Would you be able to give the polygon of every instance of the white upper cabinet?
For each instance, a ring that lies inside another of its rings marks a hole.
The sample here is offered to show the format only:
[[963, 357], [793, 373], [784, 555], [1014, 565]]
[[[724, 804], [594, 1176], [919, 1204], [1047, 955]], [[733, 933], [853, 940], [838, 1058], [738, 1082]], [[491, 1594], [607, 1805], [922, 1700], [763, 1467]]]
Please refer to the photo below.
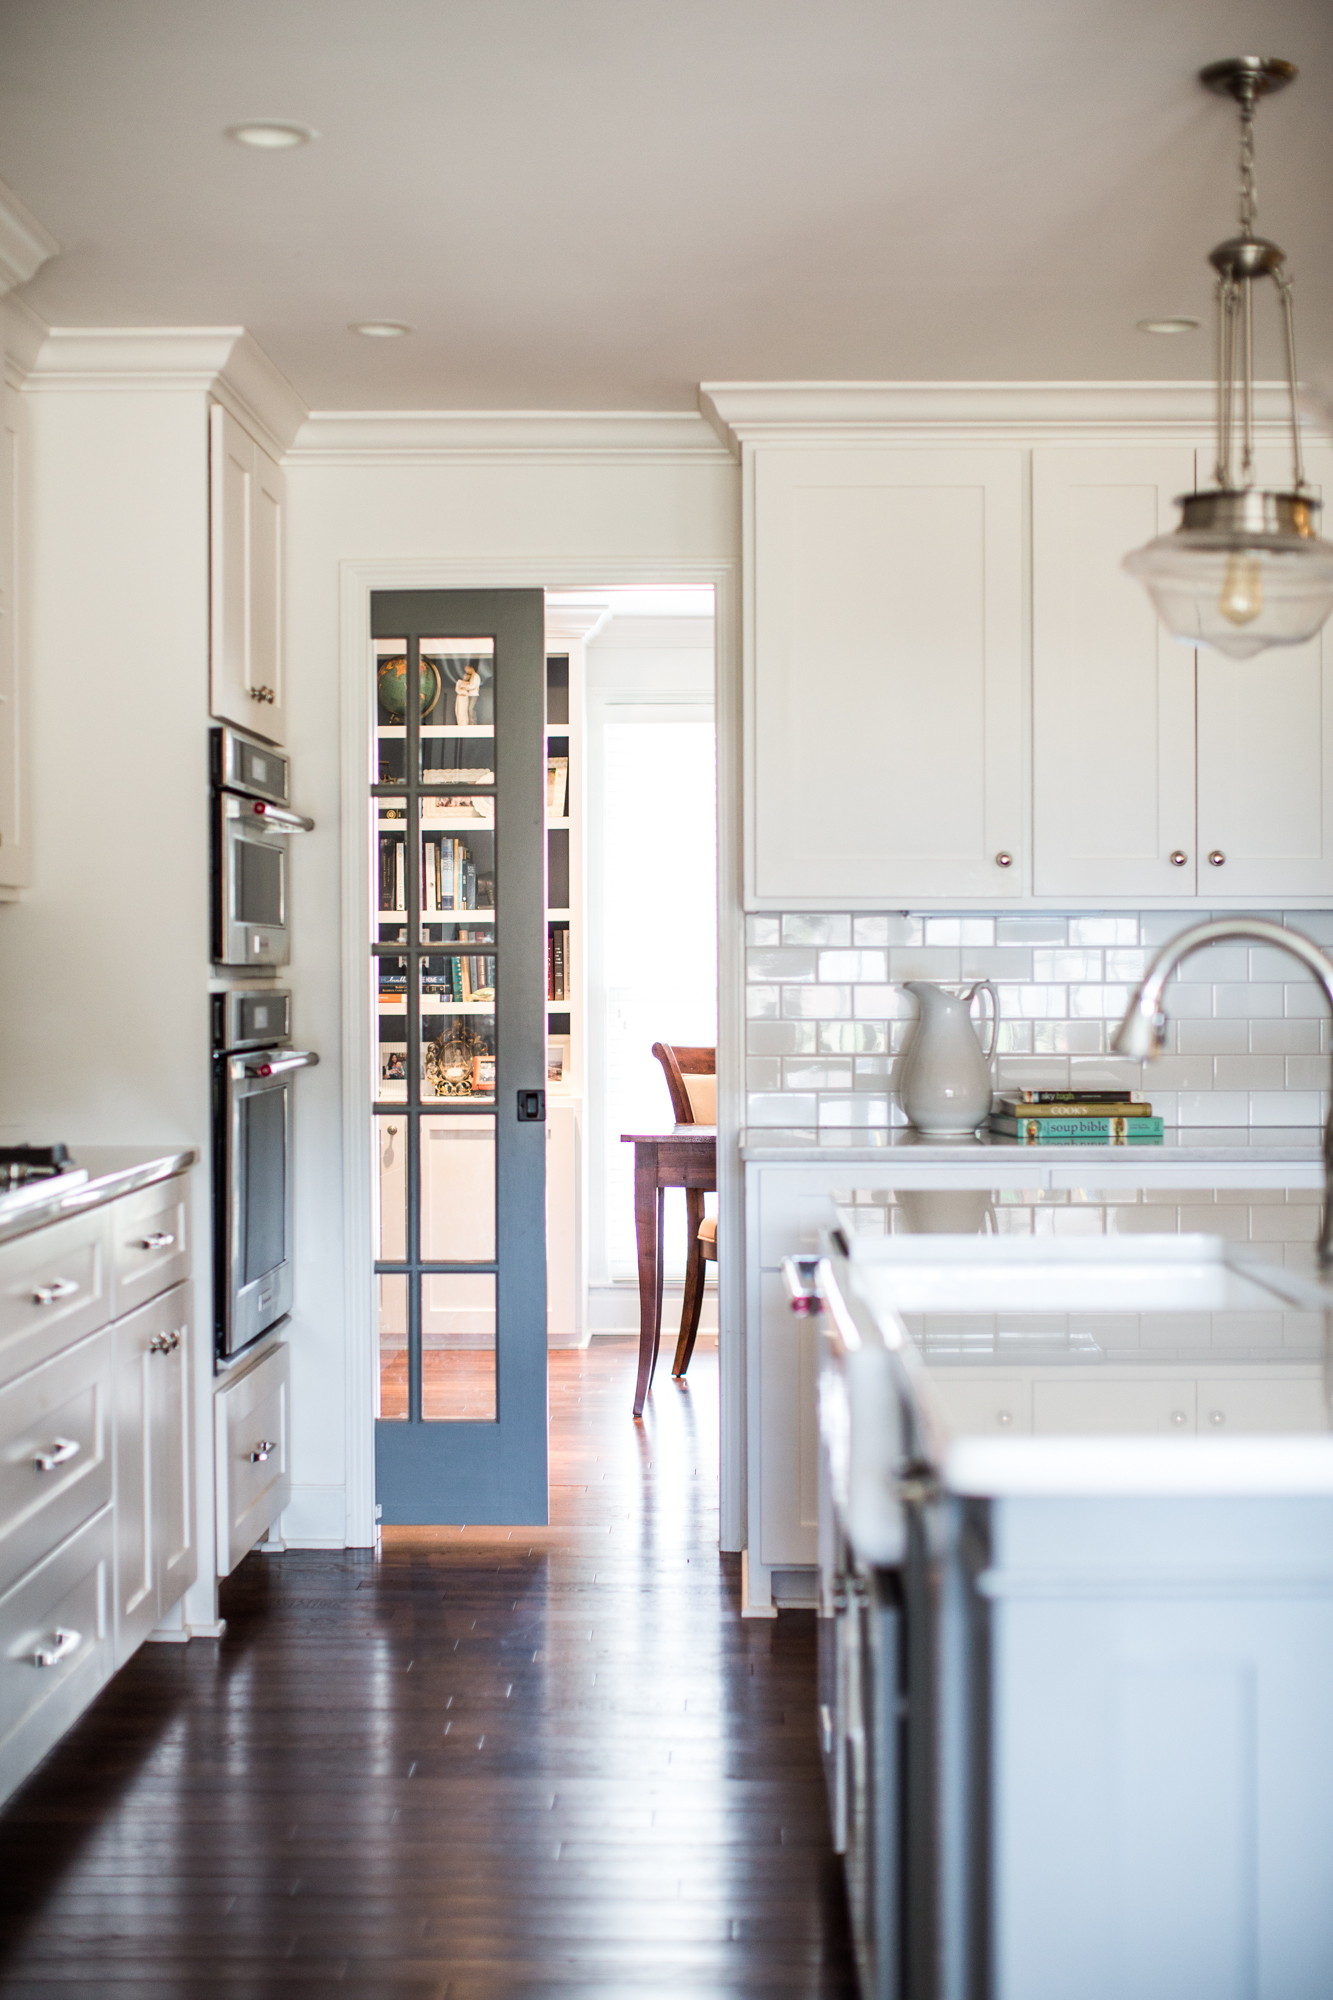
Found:
[[1198, 866], [1195, 826], [1195, 655], [1165, 631], [1141, 585], [1120, 568], [1124, 554], [1177, 524], [1176, 497], [1195, 488], [1194, 452], [1189, 446], [1037, 448], [1033, 451], [1033, 887], [1036, 895], [1074, 898], [1189, 895], [1195, 892]]
[[1024, 802], [1023, 460], [1017, 448], [786, 447], [758, 445], [753, 460], [753, 597], [747, 649], [748, 887], [757, 903], [841, 907], [962, 899], [974, 903], [1021, 896], [1025, 891]]
[[[1290, 896], [1324, 896], [1333, 892], [1333, 644], [1327, 627], [1305, 646], [1271, 649], [1247, 660], [1233, 660], [1205, 648], [1198, 653], [1198, 798], [1199, 892], [1204, 896], [1270, 901]], [[1333, 508], [1333, 450], [1307, 451], [1307, 478], [1328, 507]], [[1290, 486], [1291, 463], [1286, 451], [1260, 451], [1256, 470], [1263, 485]], [[1199, 453], [1199, 483], [1211, 484], [1211, 455]]]
[[281, 468], [220, 404], [211, 407], [211, 711], [216, 717], [282, 745], [285, 741], [285, 671], [283, 633], [283, 556], [285, 481]]

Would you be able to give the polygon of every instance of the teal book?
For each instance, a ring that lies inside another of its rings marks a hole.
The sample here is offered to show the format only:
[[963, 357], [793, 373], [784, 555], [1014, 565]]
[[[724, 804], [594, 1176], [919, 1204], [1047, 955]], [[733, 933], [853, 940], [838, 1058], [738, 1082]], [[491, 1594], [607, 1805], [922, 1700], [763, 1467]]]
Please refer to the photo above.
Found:
[[1163, 1143], [1164, 1122], [1160, 1117], [1120, 1116], [1032, 1117], [991, 1114], [988, 1130], [999, 1136], [1011, 1138], [1027, 1145], [1093, 1143], [1118, 1144]]

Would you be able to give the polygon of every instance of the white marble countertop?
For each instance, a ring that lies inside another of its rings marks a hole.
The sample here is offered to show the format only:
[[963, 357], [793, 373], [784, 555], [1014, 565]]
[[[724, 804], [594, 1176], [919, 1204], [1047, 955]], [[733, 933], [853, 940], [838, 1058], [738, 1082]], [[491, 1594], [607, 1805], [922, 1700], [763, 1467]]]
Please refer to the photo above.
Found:
[[1322, 1131], [1318, 1127], [1169, 1127], [1161, 1145], [1024, 1145], [992, 1134], [965, 1139], [927, 1139], [908, 1127], [893, 1128], [849, 1144], [827, 1133], [811, 1143], [765, 1143], [761, 1132], [753, 1131], [742, 1140], [741, 1160], [758, 1163], [876, 1163], [891, 1155], [911, 1153], [918, 1162], [977, 1167], [983, 1161], [1006, 1164], [1020, 1161], [1048, 1166], [1141, 1165], [1148, 1169], [1164, 1165], [1236, 1165], [1262, 1158], [1266, 1167], [1282, 1162], [1305, 1168], [1322, 1164]]
[[64, 1174], [47, 1185], [37, 1183], [12, 1195], [0, 1193], [0, 1242], [6, 1241], [169, 1178], [192, 1167], [200, 1157], [196, 1148], [176, 1146], [71, 1146], [71, 1165], [84, 1173], [78, 1180]]
[[[1203, 1234], [1127, 1237], [884, 1235], [845, 1206], [837, 1211], [848, 1255], [833, 1251], [825, 1277], [859, 1325], [844, 1356], [852, 1435], [859, 1409], [875, 1409], [874, 1368], [892, 1365], [916, 1412], [918, 1444], [948, 1491], [978, 1497], [1136, 1496], [1333, 1494], [1333, 1416], [1329, 1395], [1331, 1286], [1317, 1274], [1308, 1249], [1296, 1266], [1267, 1261], [1246, 1244]], [[880, 1474], [885, 1492], [895, 1484], [886, 1459]], [[886, 1437], [883, 1449], [901, 1456], [902, 1442]], [[861, 1448], [877, 1449], [868, 1427]]]

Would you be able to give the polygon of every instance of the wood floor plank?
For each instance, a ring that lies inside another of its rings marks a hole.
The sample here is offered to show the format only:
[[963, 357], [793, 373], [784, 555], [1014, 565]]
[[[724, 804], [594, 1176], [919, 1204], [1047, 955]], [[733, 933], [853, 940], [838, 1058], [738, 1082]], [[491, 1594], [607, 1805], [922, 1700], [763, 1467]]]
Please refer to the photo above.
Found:
[[739, 1561], [717, 1555], [716, 1345], [697, 1348], [686, 1384], [658, 1383], [641, 1427], [628, 1419], [637, 1343], [599, 1340], [590, 1351], [551, 1357], [552, 1526], [545, 1529], [463, 1527], [390, 1531], [381, 1556], [321, 1551], [248, 1558], [224, 1587], [224, 1640], [141, 1650], [0, 1816], [0, 1994], [7, 2000], [264, 2000], [304, 1992], [380, 2000], [758, 2000], [848, 2000], [854, 1993], [839, 1869], [831, 1852], [814, 1729], [814, 1628], [810, 1613], [753, 1623], [739, 1619]]

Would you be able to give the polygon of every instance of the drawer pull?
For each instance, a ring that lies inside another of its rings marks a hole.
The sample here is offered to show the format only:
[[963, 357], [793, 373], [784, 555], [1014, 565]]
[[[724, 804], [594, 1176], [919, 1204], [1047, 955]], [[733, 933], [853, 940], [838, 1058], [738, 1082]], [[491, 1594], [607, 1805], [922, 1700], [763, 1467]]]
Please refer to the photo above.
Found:
[[250, 1463], [255, 1464], [267, 1461], [271, 1453], [277, 1449], [277, 1442], [270, 1440], [260, 1440], [256, 1447], [250, 1453]]
[[181, 1333], [177, 1330], [155, 1334], [149, 1342], [149, 1352], [165, 1354], [176, 1351], [181, 1343]]
[[52, 1668], [68, 1659], [82, 1645], [82, 1636], [77, 1630], [57, 1628], [49, 1644], [38, 1647], [33, 1656], [33, 1664], [39, 1668]]
[[34, 1469], [40, 1473], [46, 1473], [70, 1461], [80, 1453], [82, 1447], [78, 1441], [62, 1437], [54, 1440], [50, 1448], [36, 1453], [34, 1459]]
[[158, 1231], [151, 1233], [145, 1237], [138, 1240], [135, 1246], [146, 1251], [158, 1251], [170, 1248], [176, 1243], [175, 1235], [167, 1232]]
[[79, 1282], [71, 1279], [55, 1279], [48, 1284], [35, 1287], [31, 1295], [34, 1305], [44, 1306], [70, 1298], [79, 1292], [80, 1288]]

